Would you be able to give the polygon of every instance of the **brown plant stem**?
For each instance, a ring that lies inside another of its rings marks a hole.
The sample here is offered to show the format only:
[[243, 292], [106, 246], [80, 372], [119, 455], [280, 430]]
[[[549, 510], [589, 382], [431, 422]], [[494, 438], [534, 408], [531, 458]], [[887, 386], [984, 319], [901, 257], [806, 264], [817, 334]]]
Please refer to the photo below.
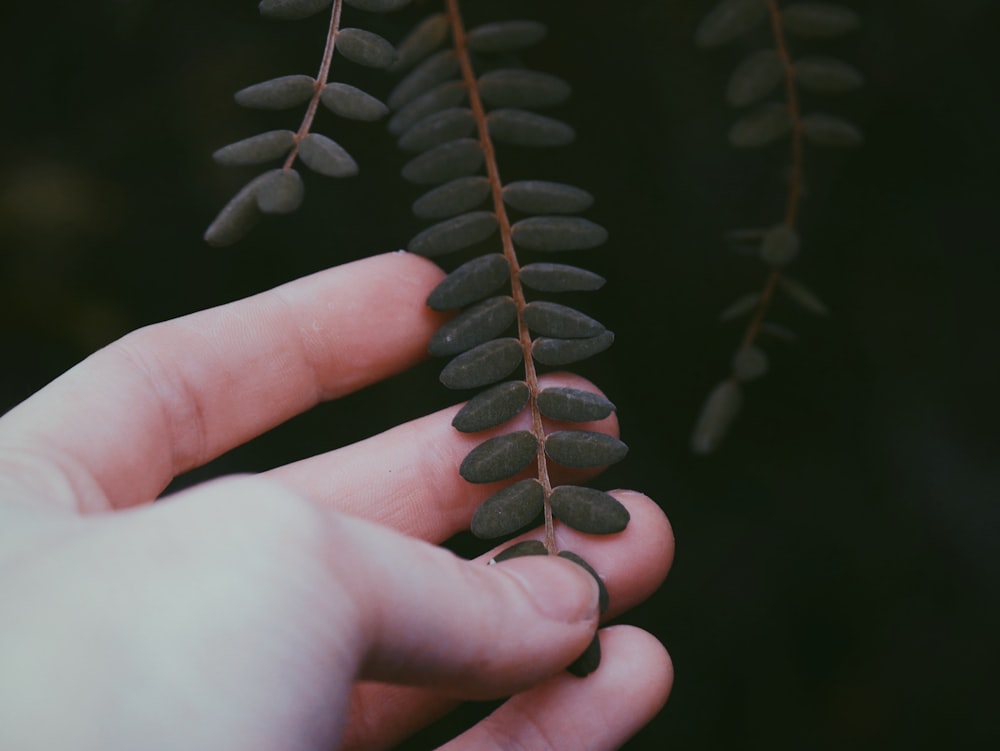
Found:
[[457, 0], [447, 0], [447, 10], [452, 32], [453, 44], [476, 125], [478, 138], [482, 148], [495, 216], [498, 221], [504, 255], [508, 264], [511, 283], [511, 294], [516, 306], [518, 338], [522, 348], [526, 382], [529, 389], [529, 408], [532, 420], [532, 430], [537, 440], [537, 475], [544, 491], [545, 547], [551, 555], [557, 553], [554, 532], [554, 523], [550, 501], [551, 487], [544, 447], [544, 430], [541, 413], [537, 404], [539, 388], [538, 378], [531, 352], [532, 340], [523, 314], [527, 301], [519, 278], [520, 266], [512, 240], [510, 220], [503, 199], [501, 180], [494, 146], [489, 133], [486, 111], [479, 93], [476, 77], [469, 55], [465, 30]]
[[336, 42], [336, 38], [339, 33], [342, 8], [342, 0], [334, 0], [331, 13], [331, 18], [325, 46], [321, 64], [314, 83], [314, 92], [310, 100], [305, 114], [294, 139], [293, 145], [283, 165], [284, 170], [291, 169], [298, 155], [300, 142], [309, 134], [318, 109], [323, 91], [328, 82]]

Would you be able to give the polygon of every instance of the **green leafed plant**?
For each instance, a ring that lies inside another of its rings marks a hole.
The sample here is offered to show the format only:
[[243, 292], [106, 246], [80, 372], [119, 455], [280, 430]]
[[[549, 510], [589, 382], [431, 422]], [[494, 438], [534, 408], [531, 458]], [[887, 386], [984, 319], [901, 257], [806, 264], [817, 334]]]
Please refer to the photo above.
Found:
[[[472, 518], [471, 531], [485, 540], [510, 536], [541, 520], [545, 529], [545, 541], [515, 544], [494, 557], [495, 562], [517, 555], [558, 554], [583, 566], [601, 582], [596, 572], [577, 555], [557, 548], [554, 530], [557, 522], [589, 534], [611, 534], [623, 531], [630, 517], [622, 504], [604, 491], [573, 485], [552, 485], [550, 467], [601, 467], [620, 461], [628, 450], [623, 442], [603, 433], [579, 429], [549, 430], [549, 420], [582, 424], [610, 416], [615, 406], [598, 393], [540, 385], [541, 370], [576, 363], [608, 348], [615, 337], [601, 323], [577, 309], [544, 298], [551, 294], [599, 289], [605, 280], [586, 269], [550, 260], [553, 254], [602, 245], [608, 236], [604, 228], [578, 215], [592, 204], [592, 196], [581, 188], [547, 180], [504, 181], [496, 145], [539, 149], [567, 145], [576, 135], [570, 125], [537, 111], [566, 100], [570, 86], [557, 77], [511, 63], [511, 54], [544, 38], [546, 27], [532, 20], [501, 20], [466, 29], [457, 0], [447, 0], [444, 10], [427, 16], [400, 43], [398, 68], [403, 76], [386, 100], [393, 113], [388, 125], [403, 151], [413, 154], [401, 170], [404, 178], [426, 190], [412, 205], [415, 215], [432, 223], [408, 242], [408, 250], [434, 258], [475, 247], [485, 250], [455, 267], [427, 299], [430, 308], [457, 313], [432, 337], [430, 353], [449, 358], [439, 377], [447, 388], [482, 389], [457, 413], [453, 425], [465, 433], [492, 432], [469, 453], [458, 470], [471, 483], [508, 482], [483, 503]], [[596, 668], [600, 658], [597, 637], [570, 670], [583, 676]], [[528, 428], [495, 432], [526, 412]]]
[[[711, 390], [696, 421], [691, 444], [695, 453], [708, 454], [718, 449], [743, 403], [743, 385], [768, 372], [768, 358], [760, 343], [764, 335], [774, 333], [778, 338], [789, 339], [788, 331], [767, 321], [774, 298], [780, 293], [799, 307], [815, 315], [828, 315], [827, 306], [803, 283], [788, 276], [786, 269], [800, 253], [799, 210], [803, 198], [806, 145], [852, 147], [863, 143], [862, 131], [846, 118], [820, 111], [804, 110], [802, 93], [837, 94], [851, 91], [862, 85], [863, 75], [851, 65], [833, 57], [816, 55], [794, 56], [789, 39], [828, 39], [848, 33], [858, 25], [858, 15], [849, 7], [833, 2], [780, 2], [776, 0], [721, 0], [701, 21], [694, 36], [698, 45], [709, 49], [743, 39], [751, 48], [731, 74], [725, 91], [726, 102], [741, 112], [729, 130], [729, 143], [737, 149], [756, 149], [781, 141], [788, 142], [788, 187], [784, 216], [770, 226], [730, 233], [734, 244], [751, 247], [767, 269], [761, 289], [741, 295], [719, 315], [723, 322], [750, 317], [733, 357], [730, 375]], [[771, 30], [759, 42], [756, 33], [766, 24]]]

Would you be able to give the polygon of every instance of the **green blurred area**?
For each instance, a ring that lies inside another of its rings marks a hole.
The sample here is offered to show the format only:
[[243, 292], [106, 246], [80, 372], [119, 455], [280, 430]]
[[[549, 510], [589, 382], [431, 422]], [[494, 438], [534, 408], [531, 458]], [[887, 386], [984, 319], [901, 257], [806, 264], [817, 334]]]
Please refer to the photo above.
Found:
[[[849, 116], [866, 131], [861, 150], [807, 152], [808, 195], [801, 211], [802, 255], [788, 271], [817, 291], [834, 313], [824, 320], [779, 301], [773, 317], [798, 333], [795, 344], [768, 344], [773, 371], [747, 388], [745, 410], [719, 454], [696, 458], [689, 449], [690, 430], [706, 392], [726, 374], [741, 328], [716, 320], [720, 310], [764, 280], [760, 261], [730, 252], [722, 238], [727, 229], [771, 224], [781, 217], [783, 148], [743, 154], [725, 144], [733, 113], [722, 101], [726, 78], [745, 49], [698, 50], [691, 41], [696, 24], [713, 2], [467, 0], [468, 22], [524, 17], [545, 21], [551, 34], [525, 61], [573, 83], [574, 99], [553, 112], [577, 127], [577, 143], [551, 152], [501, 152], [505, 179], [551, 179], [577, 184], [598, 197], [589, 217], [609, 228], [608, 246], [573, 258], [609, 278], [606, 288], [579, 303], [618, 334], [614, 348], [579, 368], [617, 403], [630, 456], [596, 484], [640, 489], [661, 503], [674, 525], [678, 550], [672, 575], [656, 596], [621, 620], [648, 628], [668, 646], [677, 667], [674, 693], [666, 709], [627, 748], [979, 749], [995, 741], [1000, 595], [1000, 455], [996, 294], [1000, 280], [997, 97], [1000, 69], [994, 49], [1000, 6], [989, 0], [936, 3], [854, 2], [864, 26], [848, 38], [805, 46], [839, 55], [866, 73], [860, 93], [807, 100], [807, 106]], [[255, 172], [216, 167], [209, 154], [223, 144], [274, 127], [296, 128], [298, 113], [258, 113], [236, 108], [232, 91], [276, 75], [316, 71], [326, 27], [321, 19], [285, 24], [260, 20], [253, 2], [110, 0], [87, 2], [7, 3], [0, 11], [4, 116], [0, 122], [0, 410], [6, 410], [91, 352], [131, 329], [258, 292], [312, 271], [401, 246], [420, 226], [407, 209], [420, 192], [397, 177], [404, 159], [382, 127], [323, 118], [318, 128], [339, 140], [362, 164], [360, 177], [337, 181], [306, 174], [306, 203], [294, 216], [268, 219], [232, 250], [209, 249], [200, 236], [219, 208]], [[260, 470], [351, 442], [452, 402], [431, 364], [305, 415], [182, 480], [187, 483], [223, 472]], [[396, 40], [436, 3], [422, 2], [386, 18], [344, 17]], [[334, 76], [385, 97], [392, 79], [341, 61]]]

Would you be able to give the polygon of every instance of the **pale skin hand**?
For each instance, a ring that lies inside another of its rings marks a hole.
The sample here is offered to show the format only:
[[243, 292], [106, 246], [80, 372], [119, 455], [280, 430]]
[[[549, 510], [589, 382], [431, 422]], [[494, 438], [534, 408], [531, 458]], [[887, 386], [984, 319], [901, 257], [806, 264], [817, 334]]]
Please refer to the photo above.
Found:
[[[481, 437], [462, 436], [450, 428], [451, 408], [347, 447], [253, 476], [219, 479], [150, 504], [174, 478], [314, 405], [387, 377], [417, 362], [440, 319], [422, 304], [443, 273], [428, 261], [398, 252], [335, 268], [240, 302], [141, 330], [98, 352], [0, 419], [0, 748], [22, 749], [240, 751], [389, 747], [463, 699], [514, 696], [490, 717], [448, 743], [446, 749], [614, 749], [663, 707], [673, 678], [669, 660], [658, 640], [635, 628], [603, 629], [601, 669], [582, 681], [562, 670], [587, 645], [597, 624], [594, 580], [571, 562], [547, 557], [518, 559], [493, 566], [461, 560], [435, 545], [467, 526], [475, 507], [494, 488], [470, 486], [457, 475], [456, 464]], [[674, 550], [670, 527], [657, 506], [636, 492], [615, 492], [633, 514], [627, 531], [606, 539], [559, 529], [559, 545], [582, 555], [601, 573], [611, 593], [611, 617], [647, 597], [665, 577]], [[612, 417], [594, 427], [616, 433]]]

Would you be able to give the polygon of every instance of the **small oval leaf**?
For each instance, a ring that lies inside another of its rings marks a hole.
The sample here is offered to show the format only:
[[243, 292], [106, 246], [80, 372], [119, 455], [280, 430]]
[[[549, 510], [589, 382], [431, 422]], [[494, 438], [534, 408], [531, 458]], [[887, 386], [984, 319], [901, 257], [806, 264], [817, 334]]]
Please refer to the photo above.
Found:
[[551, 491], [550, 500], [553, 513], [555, 517], [572, 528], [588, 534], [612, 534], [620, 532], [626, 528], [630, 518], [628, 510], [619, 501], [609, 494], [593, 488], [578, 486], [558, 486]]
[[514, 476], [529, 466], [536, 457], [537, 440], [532, 432], [526, 430], [505, 434], [488, 439], [470, 451], [459, 467], [459, 474], [468, 482], [482, 484], [503, 480]]
[[434, 310], [443, 311], [456, 309], [485, 298], [505, 283], [509, 277], [509, 264], [502, 254], [496, 253], [477, 257], [459, 266], [446, 276], [428, 296], [427, 305]]
[[259, 164], [281, 158], [288, 153], [295, 141], [295, 133], [290, 130], [273, 130], [238, 141], [223, 147], [213, 153], [213, 159], [218, 163], [225, 166], [243, 166]]
[[583, 678], [589, 675], [598, 669], [602, 656], [599, 633], [596, 632], [588, 646], [581, 655], [576, 658], [567, 668], [568, 672], [576, 677]]
[[550, 433], [545, 440], [545, 452], [554, 460], [565, 467], [602, 467], [622, 461], [629, 449], [625, 443], [614, 437], [601, 432], [578, 430], [563, 430]]
[[255, 84], [237, 91], [234, 96], [236, 103], [244, 107], [260, 109], [281, 110], [298, 106], [308, 101], [315, 91], [315, 79], [306, 75], [288, 75]]
[[384, 103], [360, 89], [345, 83], [334, 82], [326, 84], [321, 95], [321, 102], [330, 111], [339, 116], [360, 121], [375, 121], [385, 116], [389, 112], [388, 108]]
[[452, 425], [456, 430], [466, 433], [473, 433], [499, 426], [513, 418], [523, 409], [529, 398], [531, 392], [524, 381], [511, 381], [496, 385], [478, 394], [466, 403], [453, 418]]
[[524, 69], [509, 69], [505, 68], [488, 72], [479, 77], [477, 83], [480, 94], [486, 103], [492, 107], [506, 107], [531, 108], [555, 105], [566, 101], [570, 95], [570, 86], [566, 81], [553, 75]]
[[614, 340], [614, 334], [610, 331], [606, 330], [597, 336], [585, 339], [566, 339], [543, 337], [536, 338], [532, 345], [532, 356], [534, 360], [542, 364], [552, 366], [560, 366], [577, 362], [583, 360], [601, 352], [610, 347]]
[[417, 24], [397, 45], [397, 59], [391, 69], [394, 72], [400, 72], [408, 69], [438, 48], [448, 38], [450, 31], [450, 24], [447, 14], [440, 12], [429, 15]]
[[726, 90], [726, 100], [731, 106], [742, 107], [753, 103], [763, 98], [776, 88], [785, 79], [785, 69], [784, 64], [775, 50], [769, 49], [759, 51], [744, 59], [733, 72], [728, 82]]
[[413, 203], [412, 210], [416, 216], [429, 219], [449, 217], [469, 211], [484, 202], [490, 193], [490, 182], [485, 176], [470, 176], [455, 179], [433, 189], [422, 196]]
[[796, 81], [804, 88], [819, 92], [841, 92], [853, 90], [863, 85], [864, 78], [861, 72], [853, 66], [834, 58], [818, 56], [810, 56], [797, 59], [794, 64]]
[[358, 165], [346, 150], [330, 138], [317, 133], [309, 133], [299, 142], [299, 155], [303, 162], [311, 169], [320, 174], [332, 177], [346, 177], [355, 175], [358, 171]]
[[472, 389], [495, 383], [505, 378], [521, 364], [523, 359], [523, 352], [519, 341], [511, 337], [489, 341], [459, 355], [447, 364], [440, 374], [439, 379], [446, 387], [454, 389]]
[[769, 265], [776, 267], [782, 267], [791, 261], [798, 255], [800, 244], [799, 235], [795, 228], [783, 223], [774, 226], [766, 232], [761, 244], [760, 253], [762, 260]]
[[825, 316], [829, 316], [829, 309], [812, 290], [800, 282], [787, 276], [783, 276], [779, 281], [779, 286], [786, 295], [797, 304], [804, 309], [818, 315]]
[[450, 356], [463, 352], [499, 336], [512, 326], [517, 316], [516, 305], [511, 297], [494, 297], [468, 308], [441, 326], [432, 337], [428, 346], [428, 352], [433, 356]]
[[478, 52], [496, 52], [509, 51], [533, 45], [542, 40], [547, 32], [547, 28], [539, 22], [530, 20], [513, 20], [488, 23], [475, 27], [468, 32], [467, 41], [469, 48]]
[[595, 337], [606, 329], [601, 323], [577, 310], [561, 304], [544, 301], [537, 301], [526, 304], [523, 314], [529, 329], [541, 336], [570, 339]]
[[695, 33], [695, 41], [699, 46], [708, 48], [724, 44], [751, 31], [766, 16], [766, 0], [722, 0], [700, 22]]
[[401, 175], [408, 181], [420, 184], [438, 184], [460, 177], [467, 176], [477, 171], [483, 163], [484, 158], [481, 146], [477, 139], [465, 138], [440, 145], [417, 156], [404, 165]]
[[520, 220], [512, 226], [511, 234], [515, 244], [522, 248], [530, 250], [547, 251], [580, 250], [599, 246], [607, 240], [607, 231], [601, 226], [580, 217], [538, 216]]
[[427, 257], [434, 257], [456, 251], [473, 245], [486, 239], [496, 232], [498, 224], [495, 214], [488, 211], [477, 211], [460, 215], [431, 226], [411, 239], [408, 245], [408, 251]]
[[840, 4], [825, 2], [802, 2], [789, 5], [782, 10], [782, 20], [785, 31], [801, 37], [833, 37], [852, 31], [859, 25], [859, 17], [855, 10]]
[[388, 106], [393, 110], [397, 110], [438, 85], [454, 77], [459, 72], [459, 63], [454, 51], [450, 49], [446, 49], [436, 52], [424, 60], [399, 81], [390, 93], [387, 99]]
[[715, 451], [727, 434], [732, 422], [738, 414], [742, 406], [742, 390], [738, 382], [731, 380], [725, 380], [712, 389], [707, 398], [698, 417], [692, 437], [692, 450], [697, 454], [706, 455]]
[[482, 503], [474, 514], [470, 526], [471, 532], [481, 539], [492, 539], [514, 533], [532, 523], [543, 512], [544, 498], [544, 490], [538, 480], [529, 478], [515, 483], [493, 494]]
[[264, 16], [284, 20], [298, 20], [315, 14], [330, 6], [333, 0], [260, 0], [259, 5], [259, 12]]
[[607, 418], [615, 409], [614, 404], [603, 396], [593, 392], [567, 387], [550, 387], [542, 390], [537, 397], [537, 404], [542, 414], [550, 419], [569, 422], [588, 422]]
[[408, 4], [412, 0], [343, 0], [348, 5], [369, 12], [380, 13], [384, 13], [398, 9]]
[[761, 377], [767, 373], [769, 365], [766, 353], [758, 347], [751, 345], [739, 349], [734, 356], [732, 365], [734, 378], [742, 382], [748, 382]]
[[571, 143], [575, 137], [575, 131], [567, 124], [556, 119], [525, 110], [509, 108], [492, 110], [487, 116], [487, 120], [490, 136], [498, 142], [521, 146], [538, 147], [559, 146]]
[[790, 131], [791, 124], [787, 108], [783, 103], [766, 103], [759, 106], [749, 113], [735, 122], [729, 132], [729, 141], [732, 146], [739, 148], [753, 148], [767, 145], [786, 135]]
[[258, 207], [256, 198], [257, 178], [247, 184], [226, 204], [207, 229], [204, 238], [207, 243], [215, 247], [222, 247], [232, 245], [248, 233], [260, 218], [260, 211]]
[[599, 591], [599, 613], [603, 615], [606, 611], [609, 605], [609, 593], [604, 582], [597, 572], [587, 561], [577, 554], [567, 550], [563, 550], [558, 553], [558, 556], [571, 561], [582, 567], [594, 578], [598, 585]]
[[427, 116], [443, 109], [459, 105], [466, 100], [467, 93], [461, 81], [446, 81], [433, 87], [424, 93], [414, 98], [396, 112], [390, 120], [387, 127], [391, 134], [399, 136], [415, 123]]
[[364, 66], [384, 69], [390, 67], [396, 59], [396, 51], [392, 44], [378, 34], [357, 28], [341, 28], [337, 34], [336, 41], [336, 49], [347, 59]]
[[753, 311], [757, 306], [761, 298], [761, 294], [756, 292], [743, 295], [722, 311], [719, 316], [720, 321], [729, 321], [747, 314]]
[[519, 277], [523, 284], [538, 291], [555, 292], [582, 291], [593, 291], [599, 289], [604, 285], [606, 280], [601, 276], [593, 272], [580, 268], [568, 265], [552, 263], [534, 263], [520, 268]]
[[466, 107], [453, 107], [436, 112], [418, 121], [402, 134], [398, 140], [397, 145], [402, 151], [421, 152], [444, 143], [469, 136], [474, 132], [476, 125], [472, 111]]
[[805, 138], [811, 142], [819, 145], [849, 147], [860, 146], [864, 141], [864, 136], [860, 129], [852, 123], [841, 117], [825, 114], [814, 113], [801, 117], [801, 123], [802, 131]]
[[258, 207], [263, 214], [287, 214], [299, 208], [303, 202], [304, 194], [304, 186], [300, 175], [295, 169], [274, 169], [261, 176], [257, 186], [256, 196]]
[[503, 187], [503, 200], [508, 206], [523, 212], [533, 214], [567, 214], [578, 213], [587, 209], [593, 204], [593, 197], [589, 192], [573, 186], [555, 182], [528, 180], [509, 183]]
[[513, 558], [528, 556], [541, 555], [547, 555], [548, 552], [543, 542], [539, 540], [523, 540], [508, 547], [498, 553], [489, 561], [489, 566]]

